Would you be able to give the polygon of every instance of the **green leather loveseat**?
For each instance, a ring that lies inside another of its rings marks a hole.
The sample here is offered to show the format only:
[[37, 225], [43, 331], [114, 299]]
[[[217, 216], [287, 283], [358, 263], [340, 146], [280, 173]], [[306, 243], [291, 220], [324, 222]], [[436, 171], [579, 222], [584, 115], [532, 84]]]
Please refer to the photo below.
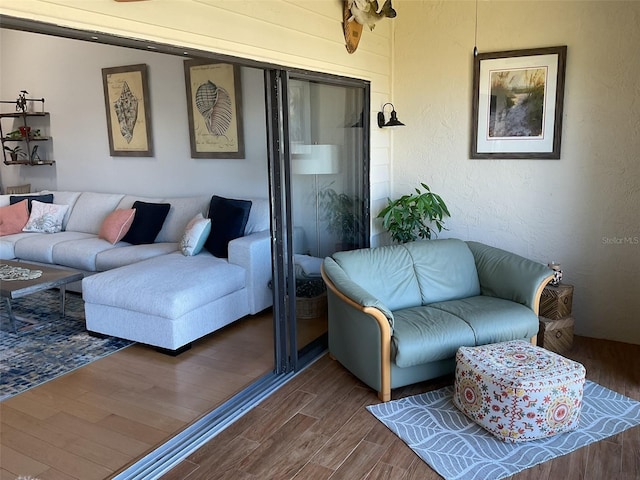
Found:
[[377, 391], [381, 401], [391, 400], [391, 389], [444, 375], [455, 369], [455, 354], [459, 346], [474, 346], [524, 338], [535, 343], [539, 325], [538, 310], [540, 295], [553, 274], [547, 266], [506, 251], [475, 242], [466, 242], [456, 239], [439, 239], [335, 253], [323, 261], [323, 277], [328, 287], [328, 329], [330, 354], [363, 382]]

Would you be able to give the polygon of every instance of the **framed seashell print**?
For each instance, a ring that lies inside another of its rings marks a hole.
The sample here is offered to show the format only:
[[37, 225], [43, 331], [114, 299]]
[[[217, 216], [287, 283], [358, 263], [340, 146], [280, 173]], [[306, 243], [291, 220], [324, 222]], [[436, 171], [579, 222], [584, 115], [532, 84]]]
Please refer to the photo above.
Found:
[[110, 156], [151, 157], [153, 153], [151, 120], [147, 68], [146, 64], [135, 65], [107, 68], [102, 68], [103, 83], [107, 121]]
[[205, 59], [193, 59], [184, 61], [191, 153], [191, 158], [243, 159], [244, 155], [240, 70], [239, 66], [225, 63], [220, 63]]

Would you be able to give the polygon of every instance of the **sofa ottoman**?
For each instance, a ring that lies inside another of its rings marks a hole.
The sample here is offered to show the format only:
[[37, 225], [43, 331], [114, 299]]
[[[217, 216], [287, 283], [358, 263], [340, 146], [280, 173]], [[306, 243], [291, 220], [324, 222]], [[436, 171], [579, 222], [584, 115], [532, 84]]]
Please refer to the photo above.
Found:
[[85, 305], [86, 325], [89, 332], [123, 338], [154, 346], [168, 353], [178, 354], [188, 348], [192, 342], [250, 313], [246, 283], [247, 274], [245, 269], [204, 252], [188, 257], [179, 252], [175, 252], [83, 278], [82, 288]]
[[456, 355], [456, 364], [453, 403], [468, 417], [501, 440], [512, 442], [519, 442], [543, 438], [575, 429], [578, 425], [582, 403], [585, 369], [581, 364], [523, 341], [511, 341], [475, 347], [460, 347]]

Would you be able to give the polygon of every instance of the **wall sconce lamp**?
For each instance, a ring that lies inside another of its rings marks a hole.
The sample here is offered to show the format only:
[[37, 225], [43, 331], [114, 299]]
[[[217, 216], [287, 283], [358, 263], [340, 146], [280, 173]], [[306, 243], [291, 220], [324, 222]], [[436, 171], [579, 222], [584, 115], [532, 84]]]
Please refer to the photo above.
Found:
[[[394, 105], [390, 103], [385, 103], [382, 108], [382, 110], [378, 113], [377, 120], [379, 128], [387, 127], [406, 126], [397, 119], [397, 114]], [[391, 105], [392, 108], [389, 121], [385, 123], [384, 109], [387, 105]]]

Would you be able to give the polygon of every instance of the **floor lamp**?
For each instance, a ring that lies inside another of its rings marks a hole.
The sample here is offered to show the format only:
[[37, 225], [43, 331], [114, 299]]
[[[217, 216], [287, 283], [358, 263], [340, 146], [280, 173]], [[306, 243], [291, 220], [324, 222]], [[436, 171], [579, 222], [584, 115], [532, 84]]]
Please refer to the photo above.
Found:
[[318, 175], [335, 174], [339, 173], [339, 156], [340, 150], [338, 145], [322, 145], [315, 144], [299, 146], [298, 152], [292, 155], [292, 173], [298, 175], [314, 175], [315, 214], [316, 220], [315, 224], [316, 232], [316, 256], [320, 257], [319, 222], [319, 198]]

